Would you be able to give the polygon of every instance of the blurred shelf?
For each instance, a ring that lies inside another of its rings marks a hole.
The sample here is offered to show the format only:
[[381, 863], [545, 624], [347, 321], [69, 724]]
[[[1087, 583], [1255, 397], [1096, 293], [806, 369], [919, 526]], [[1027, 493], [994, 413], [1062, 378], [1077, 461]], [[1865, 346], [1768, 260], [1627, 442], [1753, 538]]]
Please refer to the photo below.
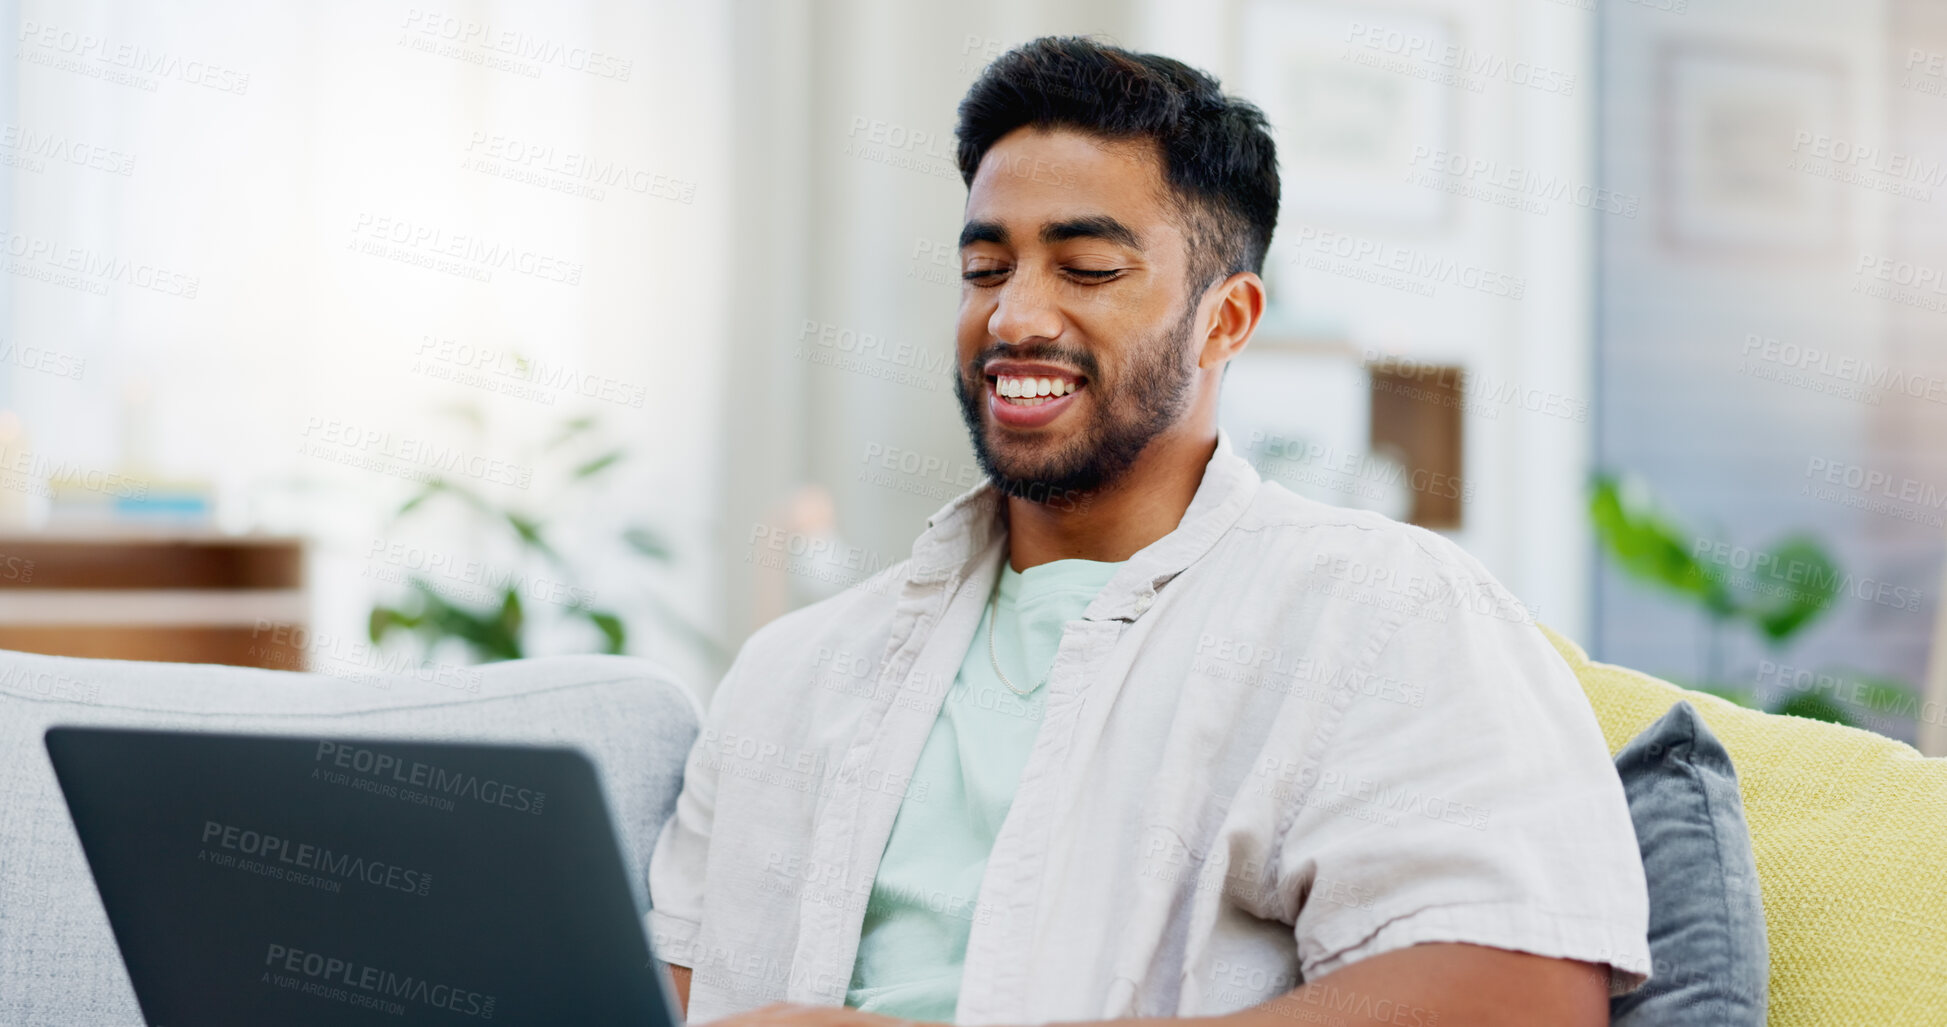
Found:
[[250, 626], [301, 623], [308, 615], [306, 595], [299, 589], [202, 590], [198, 591], [164, 589], [32, 589], [0, 589], [0, 630], [27, 626], [109, 624], [156, 626]]
[[127, 528], [86, 526], [34, 533], [0, 533], [0, 648], [81, 657], [218, 663], [277, 668], [302, 668], [310, 609], [304, 585], [305, 543], [289, 537], [239, 536], [141, 526]]

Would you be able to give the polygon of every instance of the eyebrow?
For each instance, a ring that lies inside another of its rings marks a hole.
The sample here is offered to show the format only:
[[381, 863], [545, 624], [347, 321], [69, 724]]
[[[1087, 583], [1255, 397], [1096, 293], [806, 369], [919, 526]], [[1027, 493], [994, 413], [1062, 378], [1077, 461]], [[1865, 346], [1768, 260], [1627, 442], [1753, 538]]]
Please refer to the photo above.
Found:
[[[1117, 219], [1104, 215], [1092, 215], [1051, 222], [1041, 228], [1039, 238], [1045, 245], [1076, 239], [1098, 239], [1142, 252], [1143, 248], [1139, 237], [1132, 229]], [[977, 220], [965, 224], [958, 240], [961, 249], [979, 241], [1007, 245], [1010, 237], [1004, 226], [995, 221]]]

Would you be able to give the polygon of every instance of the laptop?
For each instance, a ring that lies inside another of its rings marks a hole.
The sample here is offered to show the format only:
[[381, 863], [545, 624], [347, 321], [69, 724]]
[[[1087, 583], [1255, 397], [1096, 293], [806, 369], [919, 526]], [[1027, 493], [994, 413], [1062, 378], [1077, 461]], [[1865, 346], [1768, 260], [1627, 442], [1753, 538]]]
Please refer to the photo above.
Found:
[[44, 739], [144, 1017], [154, 1027], [201, 1025], [674, 1025], [683, 1022], [663, 966], [653, 955], [640, 911], [647, 905], [627, 871], [593, 763], [577, 751], [559, 748], [54, 727]]

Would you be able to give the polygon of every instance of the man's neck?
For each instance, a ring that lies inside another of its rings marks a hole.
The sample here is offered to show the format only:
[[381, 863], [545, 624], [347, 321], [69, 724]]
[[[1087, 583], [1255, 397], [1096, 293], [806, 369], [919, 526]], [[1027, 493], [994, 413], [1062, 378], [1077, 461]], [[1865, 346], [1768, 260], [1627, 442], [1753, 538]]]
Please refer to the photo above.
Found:
[[1116, 481], [1100, 489], [1056, 503], [1017, 497], [1007, 499], [1010, 564], [1017, 572], [1059, 559], [1081, 559], [1119, 563], [1175, 529], [1180, 523], [1201, 482], [1207, 464], [1216, 449], [1216, 434], [1213, 428], [1199, 437], [1158, 436]]

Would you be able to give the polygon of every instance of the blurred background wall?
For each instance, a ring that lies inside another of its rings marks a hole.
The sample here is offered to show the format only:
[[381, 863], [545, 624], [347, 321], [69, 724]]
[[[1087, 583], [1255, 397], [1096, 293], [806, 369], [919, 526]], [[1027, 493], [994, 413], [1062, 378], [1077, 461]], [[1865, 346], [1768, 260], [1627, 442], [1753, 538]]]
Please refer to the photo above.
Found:
[[[962, 185], [952, 159], [955, 105], [988, 60], [1038, 34], [1085, 33], [1189, 61], [1265, 108], [1278, 132], [1285, 201], [1269, 267], [1272, 311], [1226, 388], [1225, 425], [1265, 476], [1326, 501], [1373, 508], [1453, 535], [1550, 623], [1606, 658], [1771, 707], [1846, 719], [1911, 741], [1947, 723], [1927, 689], [1942, 573], [1947, 291], [1940, 194], [1947, 180], [1947, 16], [1938, 2], [1517, 0], [920, 3], [152, 5], [4, 1], [15, 42], [0, 59], [5, 255], [0, 302], [0, 645], [117, 652], [132, 624], [179, 640], [190, 621], [224, 622], [242, 660], [355, 674], [377, 666], [456, 672], [481, 658], [606, 648], [662, 658], [705, 692], [757, 625], [898, 562], [931, 513], [978, 479], [950, 386]], [[251, 570], [277, 545], [299, 554], [300, 573]], [[100, 570], [144, 565], [156, 582]]]

